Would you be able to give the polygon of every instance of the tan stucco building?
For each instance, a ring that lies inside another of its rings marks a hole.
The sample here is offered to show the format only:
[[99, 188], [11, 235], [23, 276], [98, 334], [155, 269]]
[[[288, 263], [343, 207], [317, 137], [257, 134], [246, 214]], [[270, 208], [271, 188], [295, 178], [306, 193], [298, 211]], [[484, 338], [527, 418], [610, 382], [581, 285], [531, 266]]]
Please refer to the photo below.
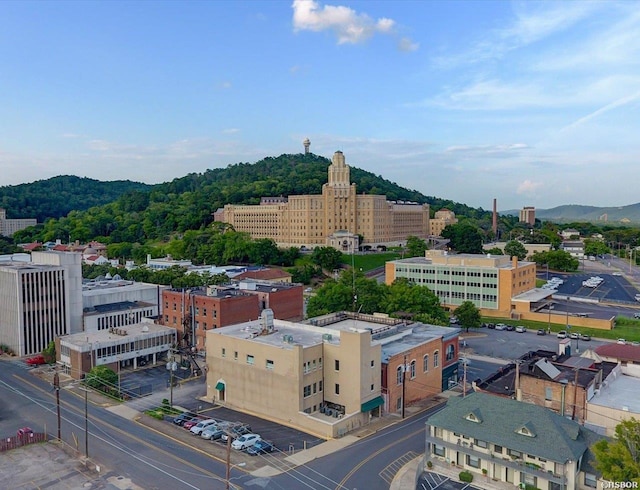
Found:
[[285, 198], [263, 198], [260, 205], [228, 205], [214, 213], [215, 221], [230, 223], [238, 231], [249, 233], [254, 238], [271, 238], [280, 246], [310, 247], [327, 246], [329, 237], [340, 230], [364, 237], [363, 245], [388, 245], [401, 244], [411, 235], [424, 239], [428, 238], [430, 218], [428, 204], [422, 204], [387, 201], [385, 195], [356, 194], [356, 185], [350, 182], [350, 167], [346, 164], [344, 154], [338, 150], [333, 156], [328, 171], [328, 182], [324, 184], [320, 195], [296, 195]]
[[369, 423], [371, 417], [379, 414], [384, 401], [381, 395], [381, 345], [373, 341], [371, 331], [360, 327], [355, 319], [350, 322], [351, 327], [342, 329], [299, 324], [275, 319], [266, 309], [260, 319], [227, 327], [223, 329], [207, 331], [207, 399], [230, 408], [270, 419], [288, 426], [299, 428], [326, 438], [337, 437]]
[[446, 226], [452, 225], [458, 222], [454, 212], [448, 209], [444, 208], [435, 213], [434, 218], [430, 220], [430, 232], [432, 236], [441, 236], [442, 232]]

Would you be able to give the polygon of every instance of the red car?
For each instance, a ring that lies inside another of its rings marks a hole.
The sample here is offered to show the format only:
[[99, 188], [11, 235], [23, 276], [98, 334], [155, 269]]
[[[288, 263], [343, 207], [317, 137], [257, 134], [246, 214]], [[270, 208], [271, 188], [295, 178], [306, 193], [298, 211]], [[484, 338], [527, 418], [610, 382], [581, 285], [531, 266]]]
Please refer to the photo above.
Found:
[[41, 355], [36, 355], [36, 356], [26, 359], [26, 363], [29, 365], [33, 365], [35, 366], [45, 364], [46, 362], [43, 356]]
[[34, 433], [32, 429], [29, 427], [24, 427], [17, 430], [17, 436], [20, 438], [27, 437], [33, 434]]

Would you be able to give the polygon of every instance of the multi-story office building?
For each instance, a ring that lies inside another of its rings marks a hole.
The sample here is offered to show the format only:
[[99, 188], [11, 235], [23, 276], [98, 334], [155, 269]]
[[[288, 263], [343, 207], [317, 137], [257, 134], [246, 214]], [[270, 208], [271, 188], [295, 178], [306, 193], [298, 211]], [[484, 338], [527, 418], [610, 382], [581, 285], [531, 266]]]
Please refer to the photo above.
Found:
[[387, 411], [396, 412], [415, 401], [427, 398], [442, 391], [443, 373], [447, 373], [447, 384], [458, 363], [458, 329], [415, 323], [407, 325], [405, 321], [382, 315], [368, 315], [349, 312], [338, 312], [311, 319], [303, 324], [271, 320], [271, 310], [264, 310], [262, 319], [207, 332], [208, 397], [227, 406], [272, 419], [329, 437], [335, 437], [369, 422], [369, 415], [377, 416]]
[[380, 374], [381, 346], [372, 340], [372, 334], [363, 322], [351, 319], [326, 327], [299, 324], [273, 319], [271, 312], [265, 309], [260, 319], [207, 332], [207, 398], [230, 408], [275, 420], [284, 424], [306, 430], [327, 438], [336, 437], [369, 423], [371, 417], [379, 414], [384, 401], [381, 395]]
[[58, 336], [82, 331], [82, 298], [81, 294], [82, 282], [81, 255], [72, 253], [42, 252], [33, 252], [30, 262], [11, 260], [13, 256], [2, 256], [4, 260], [0, 261], [0, 295], [3, 299], [0, 305], [0, 342], [5, 344], [20, 356], [38, 354]]
[[37, 225], [37, 220], [34, 218], [14, 219], [10, 219], [6, 218], [6, 211], [4, 208], [0, 208], [0, 235], [7, 236], [11, 236], [17, 231], [24, 229], [28, 227]]
[[528, 224], [530, 226], [535, 226], [535, 207], [531, 206], [526, 206], [520, 210], [519, 215], [519, 222]]
[[430, 220], [430, 232], [432, 236], [441, 236], [442, 232], [446, 226], [455, 224], [459, 221], [455, 216], [454, 212], [445, 208], [443, 208], [435, 213], [434, 218]]
[[418, 257], [386, 262], [386, 284], [390, 284], [397, 278], [403, 277], [416, 284], [426, 286], [436, 294], [443, 305], [454, 308], [466, 301], [471, 301], [479, 308], [497, 311], [509, 316], [512, 310], [512, 297], [535, 288], [536, 272], [535, 263], [520, 261], [515, 257], [472, 254], [453, 254], [438, 250], [427, 250], [424, 257]]
[[271, 238], [280, 246], [310, 247], [325, 246], [330, 243], [330, 237], [338, 232], [347, 232], [355, 236], [360, 235], [364, 237], [363, 244], [401, 244], [411, 235], [424, 239], [429, 235], [429, 205], [423, 204], [387, 201], [385, 195], [356, 194], [356, 185], [350, 182], [350, 170], [341, 151], [334, 153], [328, 172], [328, 182], [322, 186], [322, 195], [297, 195], [282, 199], [263, 198], [260, 205], [227, 205], [214, 214], [214, 220], [231, 224], [238, 231], [248, 232], [253, 238]]

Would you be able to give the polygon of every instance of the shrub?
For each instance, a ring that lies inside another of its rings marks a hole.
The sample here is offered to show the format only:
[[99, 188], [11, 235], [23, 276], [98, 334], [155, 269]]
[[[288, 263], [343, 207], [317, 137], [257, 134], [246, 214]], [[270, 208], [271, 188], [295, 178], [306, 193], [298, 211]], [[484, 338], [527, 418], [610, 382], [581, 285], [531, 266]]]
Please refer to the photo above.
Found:
[[427, 464], [426, 462], [428, 468], [431, 469], [433, 467], [433, 463], [429, 460], [428, 462], [427, 460]]
[[468, 471], [463, 471], [459, 473], [459, 478], [461, 482], [470, 483], [473, 481], [473, 474]]
[[487, 475], [488, 472], [487, 469], [483, 468], [482, 471], [483, 475]]

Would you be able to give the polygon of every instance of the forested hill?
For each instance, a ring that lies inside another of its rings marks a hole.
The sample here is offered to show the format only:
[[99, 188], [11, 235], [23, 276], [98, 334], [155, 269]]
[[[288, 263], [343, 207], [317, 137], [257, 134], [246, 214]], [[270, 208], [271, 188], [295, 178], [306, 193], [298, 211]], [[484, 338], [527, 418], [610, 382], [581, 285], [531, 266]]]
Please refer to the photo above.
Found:
[[[212, 222], [212, 213], [226, 204], [257, 204], [262, 196], [286, 196], [300, 194], [320, 194], [323, 184], [327, 182], [328, 159], [312, 154], [287, 154], [277, 157], [268, 157], [254, 164], [238, 163], [223, 169], [212, 169], [200, 174], [194, 173], [167, 183], [152, 186], [150, 191], [133, 190], [123, 195], [112, 203], [80, 212], [75, 212], [64, 218], [51, 220], [38, 229], [18, 233], [15, 237], [20, 242], [37, 240], [44, 241], [70, 236], [74, 240], [84, 241], [98, 239], [107, 243], [127, 242], [134, 243], [143, 243], [149, 240], [165, 240], [174, 234], [201, 228]], [[351, 180], [356, 183], [358, 192], [384, 194], [391, 200], [400, 200], [431, 204], [435, 210], [446, 207], [461, 215], [490, 221], [490, 213], [446, 200], [426, 196], [414, 190], [408, 190], [372, 173], [351, 167]]]
[[56, 177], [27, 184], [0, 187], [0, 207], [6, 209], [8, 218], [14, 219], [23, 218], [36, 218], [39, 223], [43, 222], [48, 218], [57, 218], [65, 216], [73, 210], [83, 211], [92, 207], [109, 203], [115, 200], [127, 192], [135, 190], [142, 191], [147, 191], [152, 187], [146, 184], [129, 181], [118, 181], [104, 182], [92, 179], [66, 175]]

